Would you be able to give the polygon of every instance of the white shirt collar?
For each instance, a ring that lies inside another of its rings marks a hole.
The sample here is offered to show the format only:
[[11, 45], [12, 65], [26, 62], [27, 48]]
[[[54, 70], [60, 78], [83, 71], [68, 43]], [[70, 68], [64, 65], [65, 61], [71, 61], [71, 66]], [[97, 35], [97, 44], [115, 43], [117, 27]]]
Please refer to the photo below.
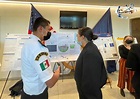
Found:
[[38, 37], [32, 34], [31, 33], [30, 38], [38, 41], [38, 40], [41, 41]]

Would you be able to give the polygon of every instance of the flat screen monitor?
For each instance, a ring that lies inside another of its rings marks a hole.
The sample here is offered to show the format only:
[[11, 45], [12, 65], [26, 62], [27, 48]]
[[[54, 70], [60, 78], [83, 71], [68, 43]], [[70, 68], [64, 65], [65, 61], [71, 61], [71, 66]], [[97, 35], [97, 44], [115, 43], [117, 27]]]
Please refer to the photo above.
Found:
[[81, 11], [60, 11], [60, 29], [77, 29], [82, 27], [86, 27], [87, 23], [87, 12]]
[[56, 52], [57, 50], [57, 45], [47, 45], [47, 47], [50, 53], [51, 52]]

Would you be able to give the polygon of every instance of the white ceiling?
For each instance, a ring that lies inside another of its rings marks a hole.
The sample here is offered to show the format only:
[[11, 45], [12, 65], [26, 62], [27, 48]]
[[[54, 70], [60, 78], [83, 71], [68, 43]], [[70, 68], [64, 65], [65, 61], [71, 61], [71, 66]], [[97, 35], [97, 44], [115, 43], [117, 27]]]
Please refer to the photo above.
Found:
[[134, 4], [135, 7], [140, 7], [140, 0], [2, 0], [5, 1], [18, 1], [33, 2], [39, 2], [54, 3], [59, 3], [74, 4], [81, 4], [90, 5], [94, 5], [109, 6], [123, 6], [131, 4]]

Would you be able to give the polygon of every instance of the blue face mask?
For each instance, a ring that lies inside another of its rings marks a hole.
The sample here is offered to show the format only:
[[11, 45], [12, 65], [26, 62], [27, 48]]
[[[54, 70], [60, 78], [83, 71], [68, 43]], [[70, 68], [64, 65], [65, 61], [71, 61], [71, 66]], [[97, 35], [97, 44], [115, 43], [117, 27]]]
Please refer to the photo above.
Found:
[[82, 43], [78, 41], [76, 32], [75, 35], [75, 41], [77, 41], [77, 45], [78, 43], [81, 47], [82, 45]]

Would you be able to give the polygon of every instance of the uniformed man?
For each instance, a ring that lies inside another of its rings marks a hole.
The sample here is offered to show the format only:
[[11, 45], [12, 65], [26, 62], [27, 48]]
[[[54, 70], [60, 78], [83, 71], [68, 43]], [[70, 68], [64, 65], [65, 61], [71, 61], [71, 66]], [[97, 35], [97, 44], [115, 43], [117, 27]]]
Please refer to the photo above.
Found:
[[60, 66], [53, 74], [52, 68], [51, 70], [49, 55], [48, 49], [41, 44], [41, 40], [42, 42], [44, 40], [44, 36], [46, 36], [49, 31], [50, 23], [49, 21], [43, 18], [39, 17], [39, 19], [38, 17], [34, 23], [33, 28], [33, 35], [31, 35], [31, 37], [24, 45], [22, 49], [21, 58], [21, 74], [23, 81], [23, 91], [21, 95], [21, 99], [48, 99], [48, 88], [50, 88], [54, 86], [58, 79], [60, 74]]

